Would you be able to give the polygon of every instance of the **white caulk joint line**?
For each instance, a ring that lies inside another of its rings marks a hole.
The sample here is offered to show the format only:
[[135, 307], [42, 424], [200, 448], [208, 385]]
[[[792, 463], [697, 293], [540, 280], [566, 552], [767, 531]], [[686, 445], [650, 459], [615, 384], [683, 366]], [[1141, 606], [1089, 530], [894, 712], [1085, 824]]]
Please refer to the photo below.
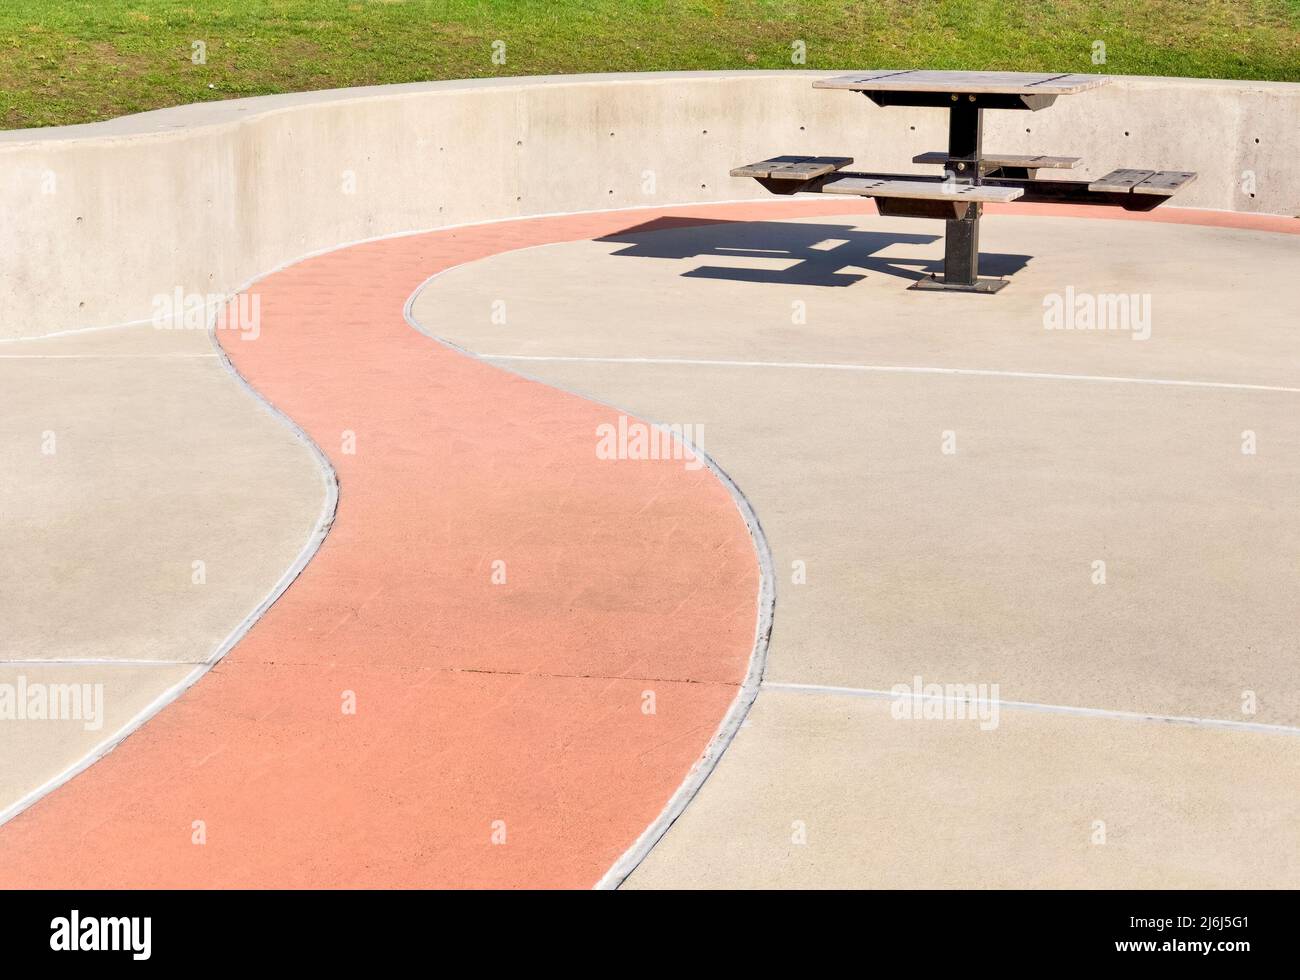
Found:
[[1011, 371], [1006, 370], [920, 366], [877, 365], [831, 362], [784, 362], [708, 359], [501, 354], [482, 354], [481, 359], [492, 362], [555, 362], [741, 368], [758, 368], [804, 370], [827, 370], [856, 372], [1012, 378], [1030, 380], [1046, 380], [1238, 390], [1300, 394], [1300, 387], [1194, 380]]
[[88, 353], [54, 354], [33, 353], [17, 354], [0, 354], [0, 360], [120, 360], [143, 359], [211, 359], [218, 356], [212, 353], [167, 352], [141, 353]]
[[[339, 486], [335, 470], [321, 449], [306, 432], [253, 388], [237, 371], [216, 338], [216, 318], [220, 305], [211, 314], [208, 337], [214, 352], [208, 356], [217, 358], [239, 386], [249, 393], [260, 407], [287, 428], [316, 458], [325, 493], [316, 524], [296, 558], [255, 609], [251, 611], [203, 661], [186, 663], [194, 668], [182, 679], [162, 693], [77, 761], [0, 812], [0, 827], [99, 761], [176, 700], [222, 660], [284, 593], [316, 554], [332, 526], [336, 514], [339, 496]], [[234, 291], [232, 297], [278, 271], [274, 269], [249, 281]]]
[[165, 667], [186, 666], [194, 667], [205, 661], [195, 659], [185, 660], [113, 658], [84, 658], [80, 659], [54, 659], [44, 660], [34, 659], [12, 660], [0, 659], [0, 668], [9, 667], [69, 667], [92, 666], [96, 667], [111, 666], [161, 666]]
[[[695, 798], [738, 733], [758, 694], [766, 666], [775, 608], [775, 570], [769, 544], [752, 504], [728, 474], [706, 453], [672, 428], [659, 423], [651, 423], [701, 460], [729, 493], [748, 529], [759, 567], [759, 582], [755, 636], [745, 678], [715, 733], [702, 754], [656, 818], [593, 887], [597, 890], [616, 890], [645, 859]], [[433, 274], [415, 289], [405, 303], [404, 318], [415, 330], [444, 346], [472, 359], [490, 363], [487, 358], [430, 332], [414, 317], [413, 308], [423, 291], [440, 276], [469, 263], [459, 263]], [[511, 370], [512, 374], [547, 387], [629, 415], [625, 410], [586, 393], [562, 387], [548, 381]]]
[[1220, 719], [1165, 715], [1152, 713], [985, 698], [968, 698], [943, 694], [915, 695], [910, 691], [903, 693], [883, 690], [800, 683], [764, 682], [761, 686], [764, 691], [826, 695], [876, 699], [900, 699], [996, 706], [1003, 708], [1084, 717], [1134, 721], [1144, 721], [1280, 735], [1300, 736], [1300, 727]]
[[214, 360], [215, 354], [0, 354], [0, 361], [72, 361], [129, 360]]

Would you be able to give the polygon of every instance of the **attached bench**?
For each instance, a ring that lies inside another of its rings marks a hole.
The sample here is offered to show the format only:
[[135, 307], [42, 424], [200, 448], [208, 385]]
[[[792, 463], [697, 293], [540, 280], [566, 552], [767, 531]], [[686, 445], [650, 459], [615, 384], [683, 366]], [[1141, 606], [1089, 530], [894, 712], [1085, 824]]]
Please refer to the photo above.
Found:
[[734, 177], [752, 177], [758, 179], [797, 180], [804, 181], [829, 174], [839, 170], [853, 162], [852, 157], [818, 157], [789, 155], [776, 157], [750, 165], [733, 169], [729, 173]]
[[1113, 192], [1155, 195], [1166, 197], [1171, 196], [1182, 187], [1195, 179], [1197, 174], [1193, 172], [1157, 171], [1130, 169], [1117, 169], [1088, 184], [1089, 190], [1096, 192]]
[[884, 216], [929, 217], [958, 220], [968, 215], [971, 204], [1005, 203], [1023, 196], [1023, 189], [960, 183], [953, 181], [939, 182], [852, 176], [845, 175], [825, 181], [820, 188], [823, 193], [852, 195], [876, 198], [878, 211]]
[[988, 185], [963, 184], [954, 182], [935, 183], [902, 179], [889, 179], [846, 175], [824, 183], [822, 187], [824, 193], [850, 194], [878, 198], [900, 198], [968, 202], [973, 201], [1003, 203], [1022, 197], [1024, 191], [1019, 188], [1011, 188]]
[[[981, 173], [951, 171], [945, 178], [844, 172], [852, 157], [780, 156], [731, 170], [732, 177], [752, 177], [773, 193], [787, 195], [802, 192], [850, 195], [873, 198], [882, 216], [935, 218], [946, 221], [944, 277], [919, 280], [913, 288], [995, 292], [1007, 283], [1003, 280], [978, 278], [978, 225], [984, 203], [1005, 203], [1017, 200], [1035, 203], [1064, 203], [1115, 206], [1137, 211], [1153, 209], [1197, 176], [1192, 172], [1119, 169], [1089, 183], [1079, 180], [1038, 180], [1032, 175], [1039, 167], [1061, 169], [1077, 165], [1078, 157], [996, 155], [979, 157]], [[962, 160], [938, 151], [915, 156], [914, 162], [948, 164]], [[1023, 166], [1024, 177], [1013, 171], [1032, 161], [1033, 167]]]
[[[1063, 169], [1073, 169], [1082, 159], [1078, 157], [1035, 155], [984, 154], [980, 159], [980, 172], [982, 176], [1001, 171], [1003, 176], [1035, 178], [1038, 169], [1046, 168]], [[931, 151], [912, 157], [913, 163], [947, 166], [951, 159], [945, 151]]]

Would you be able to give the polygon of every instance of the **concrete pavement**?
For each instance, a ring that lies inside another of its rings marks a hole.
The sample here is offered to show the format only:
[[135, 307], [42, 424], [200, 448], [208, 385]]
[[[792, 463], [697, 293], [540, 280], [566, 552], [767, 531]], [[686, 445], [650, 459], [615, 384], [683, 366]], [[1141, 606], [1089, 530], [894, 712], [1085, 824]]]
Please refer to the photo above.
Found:
[[[711, 747], [749, 672], [760, 610], [758, 565], [749, 529], [729, 490], [698, 459], [624, 459], [598, 452], [598, 427], [626, 423], [620, 413], [482, 364], [421, 336], [402, 318], [405, 300], [432, 272], [514, 247], [617, 231], [627, 223], [621, 215], [590, 215], [386, 240], [338, 250], [273, 274], [252, 287], [262, 302], [258, 339], [219, 335], [235, 366], [255, 389], [295, 420], [329, 457], [341, 487], [330, 535], [291, 587], [215, 670], [107, 757], [0, 829], [2, 887], [591, 887], [660, 814]], [[186, 423], [177, 439], [231, 418], [193, 420], [159, 411], [154, 428]], [[220, 515], [236, 527], [255, 523], [249, 503], [230, 502]], [[144, 447], [132, 446], [122, 465], [154, 459]], [[179, 385], [194, 378], [172, 366]]]
[[270, 593], [306, 546], [322, 516], [326, 480], [312, 452], [225, 369], [205, 330], [158, 330], [148, 325], [0, 345], [0, 483], [5, 543], [0, 568], [4, 629], [0, 633], [0, 690], [23, 702], [18, 692], [47, 691], [51, 685], [87, 686], [102, 711], [85, 706], [62, 720], [5, 716], [0, 725], [0, 814], [111, 744], [134, 718], [155, 708], [205, 663]]
[[[750, 222], [675, 228], [650, 222], [604, 240], [507, 253], [439, 275], [412, 306], [421, 327], [511, 369], [659, 421], [702, 427], [704, 445], [749, 497], [771, 543], [777, 575], [777, 608], [765, 684], [751, 717], [704, 790], [628, 883], [635, 886], [868, 885], [1173, 886], [1296, 885], [1300, 805], [1292, 791], [1300, 750], [1294, 623], [1300, 604], [1300, 528], [1293, 506], [1300, 488], [1300, 360], [1292, 307], [1276, 288], [1294, 262], [1296, 238], [1264, 230], [1004, 213], [984, 223], [985, 270], [1012, 274], [1012, 285], [993, 298], [906, 292], [942, 255], [927, 223], [850, 214], [768, 222], [755, 209]], [[990, 732], [968, 721], [895, 720], [882, 694], [917, 683], [977, 685], [1002, 703], [1000, 725]], [[1051, 298], [1102, 293], [1149, 299], [1150, 318], [1115, 330], [1045, 329]], [[803, 821], [812, 844], [792, 843], [792, 821]], [[493, 303], [510, 310], [507, 322], [492, 322]]]
[[[1011, 208], [987, 222], [984, 250], [1013, 283], [995, 298], [915, 294], [902, 286], [936, 264], [939, 244], [922, 223], [888, 221], [835, 201], [775, 201], [768, 204], [570, 216], [431, 233], [341, 249], [268, 277], [260, 339], [222, 338], [241, 373], [325, 448], [343, 484], [338, 520], [320, 553], [221, 666], [102, 761], [0, 829], [0, 881], [12, 885], [590, 885], [631, 845], [632, 886], [1294, 886], [1300, 749], [1294, 662], [1300, 378], [1287, 298], [1271, 286], [1290, 266], [1296, 239], [1269, 219], [1175, 211], [1135, 222]], [[260, 583], [289, 565], [296, 528], [310, 537], [322, 473], [303, 443], [247, 395], [195, 337], [143, 328], [0, 345], [0, 367], [13, 375], [6, 494], [27, 529], [23, 568], [5, 568], [18, 642], [0, 677], [10, 687], [99, 677], [107, 706], [101, 717], [25, 726], [6, 745], [12, 795], [79, 759], [182, 682]], [[758, 551], [723, 483], [688, 460], [602, 453], [602, 425], [619, 432], [643, 419], [682, 426], [735, 480], [764, 525]], [[1135, 296], [1132, 318], [1114, 329], [1045, 330], [1053, 302]], [[221, 586], [199, 603], [155, 567], [194, 547], [220, 555]], [[750, 659], [768, 655], [754, 709], [697, 795], [691, 775], [709, 773]], [[777, 614], [769, 648], [752, 651], [763, 542], [773, 556]], [[401, 315], [414, 290], [411, 318], [425, 331], [488, 357], [488, 365], [431, 342]], [[53, 431], [55, 473], [23, 455]], [[678, 817], [647, 857], [637, 835]]]

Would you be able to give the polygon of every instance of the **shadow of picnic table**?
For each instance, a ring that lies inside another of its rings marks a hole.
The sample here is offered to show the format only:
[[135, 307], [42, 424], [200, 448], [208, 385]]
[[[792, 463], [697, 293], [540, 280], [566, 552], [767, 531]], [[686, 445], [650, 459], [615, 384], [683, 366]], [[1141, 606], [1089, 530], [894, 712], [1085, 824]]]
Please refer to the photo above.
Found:
[[[843, 269], [859, 269], [912, 281], [943, 271], [943, 259], [879, 254], [896, 245], [930, 244], [940, 239], [940, 235], [863, 231], [851, 225], [811, 221], [744, 221], [668, 216], [648, 221], [596, 240], [628, 245], [611, 254], [624, 257], [681, 259], [696, 257], [715, 257], [743, 260], [764, 259], [788, 262], [784, 268], [761, 268], [739, 262], [733, 265], [704, 264], [683, 273], [685, 277], [814, 286], [845, 287], [860, 281], [868, 276]], [[1009, 276], [1024, 268], [1031, 257], [1025, 255], [981, 252], [981, 271], [990, 276]]]

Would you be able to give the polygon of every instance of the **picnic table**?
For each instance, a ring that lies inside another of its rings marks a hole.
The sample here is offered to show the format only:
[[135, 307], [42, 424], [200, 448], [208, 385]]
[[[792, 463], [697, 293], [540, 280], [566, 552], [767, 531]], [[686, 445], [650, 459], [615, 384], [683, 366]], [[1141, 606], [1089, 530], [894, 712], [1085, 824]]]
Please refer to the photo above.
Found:
[[966, 71], [880, 70], [817, 80], [814, 88], [860, 92], [879, 107], [939, 107], [948, 109], [948, 148], [915, 155], [913, 163], [941, 165], [942, 176], [859, 173], [843, 170], [854, 161], [849, 157], [783, 155], [731, 170], [732, 177], [753, 177], [769, 191], [782, 195], [800, 192], [847, 194], [874, 198], [881, 215], [937, 218], [946, 221], [944, 272], [918, 280], [911, 288], [994, 293], [1006, 285], [1006, 279], [978, 277], [979, 226], [984, 204], [1015, 201], [1098, 205], [1145, 211], [1160, 205], [1197, 175], [1193, 172], [1121, 168], [1093, 181], [1039, 179], [1040, 170], [1070, 169], [1079, 163], [1080, 157], [983, 152], [983, 110], [1039, 111], [1052, 105], [1058, 97], [1086, 92], [1109, 82], [1104, 75]]

